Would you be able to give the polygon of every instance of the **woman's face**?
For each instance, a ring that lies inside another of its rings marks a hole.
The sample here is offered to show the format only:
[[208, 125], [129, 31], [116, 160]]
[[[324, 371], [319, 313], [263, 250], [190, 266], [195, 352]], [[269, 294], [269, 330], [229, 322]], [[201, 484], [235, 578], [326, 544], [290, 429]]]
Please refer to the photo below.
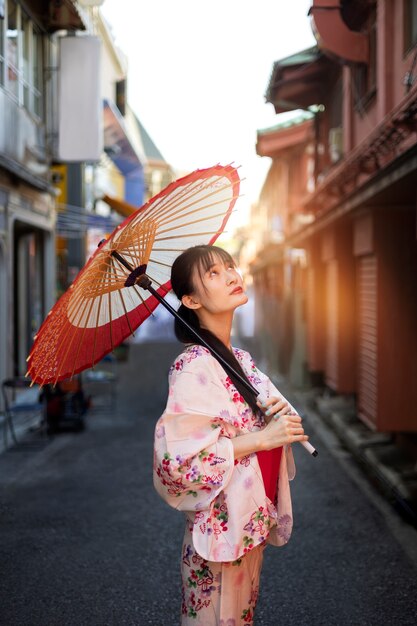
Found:
[[244, 290], [243, 280], [234, 263], [223, 259], [217, 255], [213, 255], [213, 262], [207, 271], [202, 270], [201, 275], [197, 268], [194, 269], [193, 282], [195, 290], [191, 297], [192, 301], [197, 304], [196, 310], [203, 308], [209, 313], [216, 314], [232, 311], [247, 302], [248, 298]]

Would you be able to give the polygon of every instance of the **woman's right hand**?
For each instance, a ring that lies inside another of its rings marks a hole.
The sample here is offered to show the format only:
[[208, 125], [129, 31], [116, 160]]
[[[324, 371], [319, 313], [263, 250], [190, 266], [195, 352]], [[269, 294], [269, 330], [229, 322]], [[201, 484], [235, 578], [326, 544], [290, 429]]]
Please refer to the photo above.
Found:
[[286, 415], [280, 415], [278, 419], [272, 419], [262, 431], [262, 448], [265, 450], [269, 450], [288, 444], [299, 441], [306, 441], [310, 438], [304, 434], [304, 430], [301, 424], [302, 418], [298, 415], [284, 414]]

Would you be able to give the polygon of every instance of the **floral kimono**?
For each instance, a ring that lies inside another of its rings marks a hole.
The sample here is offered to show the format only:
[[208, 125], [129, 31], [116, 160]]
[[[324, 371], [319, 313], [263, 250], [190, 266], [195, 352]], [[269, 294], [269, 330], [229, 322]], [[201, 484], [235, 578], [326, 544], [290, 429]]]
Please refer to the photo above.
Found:
[[[295, 477], [295, 466], [290, 444], [284, 446], [279, 467], [278, 482], [274, 503], [267, 497], [256, 452], [235, 460], [231, 438], [262, 428], [265, 424], [263, 416], [254, 414], [219, 363], [205, 347], [190, 344], [175, 360], [169, 372], [169, 393], [166, 409], [156, 425], [154, 457], [154, 485], [161, 497], [171, 506], [185, 512], [187, 519], [182, 558], [183, 591], [182, 624], [236, 626], [250, 626], [253, 622], [253, 612], [256, 602], [263, 549], [267, 542], [280, 547], [289, 541], [293, 523], [289, 481]], [[267, 377], [257, 369], [249, 353], [233, 348], [234, 353], [251, 383], [266, 396], [283, 397]]]

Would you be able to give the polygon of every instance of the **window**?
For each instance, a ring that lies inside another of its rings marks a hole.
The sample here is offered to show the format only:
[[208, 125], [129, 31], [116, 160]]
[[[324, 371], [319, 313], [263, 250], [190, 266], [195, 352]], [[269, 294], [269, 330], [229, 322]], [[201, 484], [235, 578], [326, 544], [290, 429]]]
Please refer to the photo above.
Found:
[[24, 12], [15, 0], [7, 0], [5, 11], [5, 19], [0, 21], [0, 83], [19, 105], [23, 105], [29, 112], [38, 118], [42, 118], [42, 94], [43, 40], [41, 33], [36, 26]]
[[21, 27], [22, 57], [22, 75], [23, 97], [23, 103], [25, 108], [30, 109], [30, 62], [31, 40], [31, 31], [29, 19], [26, 15], [22, 14], [21, 19]]
[[404, 0], [404, 53], [408, 52], [417, 42], [417, 0]]
[[30, 109], [38, 118], [43, 118], [42, 101], [42, 82], [43, 76], [42, 72], [43, 68], [43, 39], [41, 34], [33, 24], [32, 26], [32, 53], [31, 76], [31, 86], [32, 96]]
[[6, 88], [18, 101], [19, 97], [19, 72], [18, 65], [19, 61], [18, 54], [18, 8], [14, 0], [8, 0], [7, 24], [6, 37], [6, 49], [5, 51], [7, 75], [6, 82]]

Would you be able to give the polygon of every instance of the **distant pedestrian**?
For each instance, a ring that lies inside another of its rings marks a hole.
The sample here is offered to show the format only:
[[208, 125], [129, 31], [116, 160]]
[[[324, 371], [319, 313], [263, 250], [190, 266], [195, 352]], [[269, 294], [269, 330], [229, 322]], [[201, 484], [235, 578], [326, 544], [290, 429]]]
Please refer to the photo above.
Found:
[[269, 398], [262, 408], [237, 377], [228, 374], [206, 348], [198, 344], [179, 322], [175, 322], [176, 335], [186, 346], [170, 368], [168, 404], [155, 428], [154, 485], [167, 504], [186, 513], [186, 526], [182, 552], [182, 625], [209, 626], [252, 626], [265, 544], [281, 546], [289, 541], [293, 523], [289, 481], [295, 476], [295, 466], [291, 448], [291, 442], [308, 440], [301, 424], [301, 419], [266, 376], [257, 369], [249, 353], [231, 346], [230, 339], [234, 310], [248, 301], [242, 279], [231, 256], [220, 248], [212, 246], [195, 246], [182, 253], [174, 262], [171, 277], [172, 287], [181, 304], [179, 312], [231, 365]]

